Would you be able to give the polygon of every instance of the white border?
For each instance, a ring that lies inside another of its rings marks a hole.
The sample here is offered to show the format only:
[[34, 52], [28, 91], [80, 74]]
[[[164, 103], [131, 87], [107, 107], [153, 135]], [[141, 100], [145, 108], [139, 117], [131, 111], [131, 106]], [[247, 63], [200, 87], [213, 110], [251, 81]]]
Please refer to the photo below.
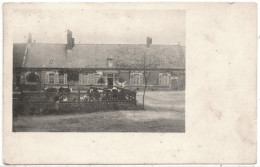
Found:
[[[54, 0], [39, 0], [31, 1], [33, 0], [28, 1], [24, 0], [1, 0], [1, 15], [0, 19], [2, 23], [2, 26], [0, 26], [0, 30], [1, 32], [0, 37], [3, 42], [3, 3], [8, 2], [72, 2], [68, 0], [52, 1]], [[3, 110], [3, 63], [3, 45], [4, 44], [0, 45], [0, 51], [2, 54], [2, 56], [0, 56], [0, 73], [2, 74], [0, 77], [0, 81], [2, 85], [0, 87], [0, 91], [1, 99], [2, 103], [0, 103], [1, 109]], [[160, 1], [156, 0], [131, 0], [131, 2], [211, 2], [209, 1], [204, 1], [198, 0], [200, 1], [182, 0], [164, 0]], [[93, 1], [95, 0], [77, 0], [77, 2], [125, 2], [122, 0], [99, 0]], [[2, 157], [2, 128], [3, 128], [2, 123], [2, 113], [0, 116], [0, 127], [1, 131], [0, 136], [0, 157], [1, 157]], [[140, 166], [161, 166], [165, 167], [174, 166], [178, 166], [182, 167], [187, 166], [209, 166], [207, 165], [137, 165]], [[257, 55], [259, 58], [259, 52], [260, 44], [259, 39], [260, 41], [260, 33], [259, 35], [260, 20], [259, 22], [260, 15], [258, 11], [258, 50]], [[257, 141], [260, 142], [260, 127], [259, 129], [260, 121], [260, 117], [258, 113], [257, 116], [257, 122], [258, 127], [257, 132]], [[260, 102], [260, 92], [258, 88], [257, 90], [257, 111], [259, 114], [260, 110], [259, 108]], [[260, 77], [260, 68], [258, 65], [257, 70], [257, 84], [259, 87]], [[232, 2], [254, 2], [258, 4], [259, 7], [260, 2], [256, 0], [249, 1], [241, 0], [236, 0]], [[260, 155], [258, 152], [257, 157], [257, 164], [253, 165], [254, 166], [260, 166]], [[222, 165], [225, 166], [253, 166], [251, 165]], [[4, 166], [3, 161], [3, 160], [4, 159], [0, 158], [0, 166]], [[260, 148], [260, 144], [257, 144], [257, 149], [259, 152]], [[218, 0], [218, 2], [226, 2], [228, 1], [222, 0]], [[260, 60], [258, 57], [257, 62], [257, 64], [260, 64]], [[221, 165], [209, 165], [212, 166], [223, 166]], [[50, 166], [59, 166], [57, 165], [48, 165]], [[105, 165], [108, 166], [116, 166], [114, 165]], [[37, 167], [41, 165], [33, 165]], [[94, 165], [97, 166], [104, 166], [102, 165]], [[75, 166], [81, 166], [79, 165], [72, 165]], [[61, 166], [66, 166], [64, 165], [58, 165]], [[138, 166], [136, 165], [130, 165], [133, 166]], [[93, 166], [91, 165], [86, 165], [89, 166]], [[120, 165], [115, 165], [118, 166]]]

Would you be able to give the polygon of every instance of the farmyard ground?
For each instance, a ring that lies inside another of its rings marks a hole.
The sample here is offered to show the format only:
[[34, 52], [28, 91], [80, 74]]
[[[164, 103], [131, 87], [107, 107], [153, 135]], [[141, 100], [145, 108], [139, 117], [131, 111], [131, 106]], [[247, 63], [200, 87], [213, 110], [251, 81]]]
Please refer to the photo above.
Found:
[[[98, 112], [78, 114], [54, 115], [28, 116], [21, 116], [14, 118], [13, 129], [16, 132], [185, 132], [185, 93], [182, 91], [179, 92], [175, 91], [147, 91], [145, 101], [146, 110], [107, 111], [105, 112], [100, 111]], [[142, 92], [138, 92], [137, 97], [138, 105], [141, 105], [142, 101]]]

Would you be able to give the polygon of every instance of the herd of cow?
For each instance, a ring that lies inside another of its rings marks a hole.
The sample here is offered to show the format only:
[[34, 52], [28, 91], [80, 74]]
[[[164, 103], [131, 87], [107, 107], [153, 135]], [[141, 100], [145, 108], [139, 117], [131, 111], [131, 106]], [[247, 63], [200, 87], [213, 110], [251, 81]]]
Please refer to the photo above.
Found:
[[77, 96], [72, 98], [70, 98], [70, 93], [71, 95], [72, 89], [70, 88], [65, 88], [61, 87], [59, 88], [46, 88], [44, 91], [46, 98], [50, 99], [51, 98], [55, 101], [53, 102], [72, 101], [78, 101], [78, 99], [80, 99], [80, 101], [94, 101], [113, 100], [128, 100], [128, 96], [129, 90], [117, 87], [114, 87], [110, 89], [108, 88], [103, 88], [103, 89], [95, 87], [92, 87], [84, 91], [86, 93], [80, 93], [80, 94], [79, 98]]

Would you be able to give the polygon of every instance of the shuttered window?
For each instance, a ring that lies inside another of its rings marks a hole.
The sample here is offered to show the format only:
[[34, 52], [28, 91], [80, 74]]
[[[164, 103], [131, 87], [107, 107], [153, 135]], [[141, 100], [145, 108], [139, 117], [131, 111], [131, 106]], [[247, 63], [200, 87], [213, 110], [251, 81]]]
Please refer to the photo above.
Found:
[[46, 85], [47, 84], [67, 84], [67, 74], [59, 75], [58, 73], [52, 72], [46, 72], [45, 75], [44, 80]]
[[93, 84], [94, 82], [94, 75], [92, 74], [88, 74], [88, 82], [89, 80], [88, 84]]
[[82, 84], [82, 74], [79, 74], [79, 84]]
[[144, 83], [144, 81], [143, 74], [138, 75], [140, 76], [140, 83], [139, 84], [143, 85]]
[[48, 84], [49, 82], [49, 74], [47, 73], [45, 73], [45, 79], [44, 77], [45, 81], [45, 84]]
[[140, 75], [138, 74], [134, 74], [134, 78], [133, 76], [134, 82], [132, 82], [136, 85], [140, 84]]
[[59, 84], [64, 84], [64, 75], [59, 75]]
[[54, 75], [54, 84], [59, 84], [59, 75], [60, 74], [56, 73]]
[[80, 84], [85, 85], [98, 84], [98, 81], [101, 76], [100, 74], [80, 74]]
[[166, 73], [163, 73], [159, 74], [159, 84], [162, 85], [169, 85], [170, 83], [171, 74]]
[[49, 84], [54, 84], [54, 74], [49, 74]]
[[64, 74], [64, 84], [67, 84], [67, 74]]
[[88, 75], [82, 75], [82, 83], [83, 85], [87, 85], [88, 83]]
[[130, 83], [133, 85], [142, 85], [144, 83], [143, 80], [143, 74], [141, 73], [132, 73], [130, 76]]
[[130, 84], [133, 85], [133, 75], [131, 73], [130, 78]]

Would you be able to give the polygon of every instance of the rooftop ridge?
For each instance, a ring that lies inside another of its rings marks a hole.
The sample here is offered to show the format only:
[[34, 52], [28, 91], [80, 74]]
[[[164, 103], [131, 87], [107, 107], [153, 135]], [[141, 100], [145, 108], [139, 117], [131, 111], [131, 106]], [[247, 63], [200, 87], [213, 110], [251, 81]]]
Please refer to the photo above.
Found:
[[[75, 67], [86, 67], [95, 65], [101, 67], [107, 67], [106, 60], [109, 54], [114, 55], [114, 60], [115, 66], [120, 67], [132, 67], [140, 65], [140, 57], [146, 48], [146, 44], [76, 44], [74, 49], [70, 52], [66, 52], [66, 44], [56, 43], [32, 43], [30, 48], [28, 52], [26, 67], [62, 67], [64, 66], [72, 68]], [[167, 67], [180, 68], [178, 67], [185, 68], [185, 47], [178, 45], [172, 45], [154, 44], [151, 48], [151, 56], [155, 56], [157, 65], [158, 67], [162, 67], [169, 68]], [[17, 46], [14, 42], [13, 47], [14, 58], [18, 67], [21, 60], [22, 61], [21, 55], [24, 55], [25, 49], [28, 43], [17, 44]], [[52, 60], [52, 63], [49, 61]]]
[[[146, 47], [146, 44], [119, 44], [121, 43], [115, 44], [117, 43], [111, 44], [107, 44], [103, 43], [97, 44], [81, 43], [77, 43], [74, 45], [145, 45]], [[181, 45], [175, 44], [176, 45], [166, 44], [152, 44], [153, 47], [153, 45], [158, 46], [178, 46], [185, 47], [185, 45]], [[34, 44], [40, 44], [55, 45], [68, 45], [65, 43], [40, 43], [36, 42], [38, 43], [31, 43]], [[15, 44], [28, 44], [26, 43], [12, 43]]]

